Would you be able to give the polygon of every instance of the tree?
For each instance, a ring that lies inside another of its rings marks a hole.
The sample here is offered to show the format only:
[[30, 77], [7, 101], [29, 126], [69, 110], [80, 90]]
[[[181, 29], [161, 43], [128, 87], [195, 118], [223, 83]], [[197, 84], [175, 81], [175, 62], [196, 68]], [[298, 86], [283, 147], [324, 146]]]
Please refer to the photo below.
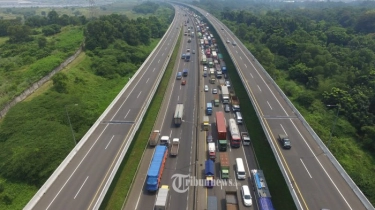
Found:
[[55, 90], [60, 93], [67, 93], [67, 86], [68, 76], [67, 78], [66, 74], [60, 72], [56, 74], [52, 77], [52, 79], [54, 87]]
[[38, 39], [38, 44], [39, 48], [43, 48], [46, 47], [47, 43], [47, 39], [45, 37], [41, 37], [39, 38]]
[[59, 17], [58, 13], [54, 10], [53, 10], [49, 12], [47, 16], [48, 18], [49, 23], [52, 24], [58, 24], [59, 22]]
[[9, 26], [7, 31], [9, 35], [9, 38], [10, 42], [17, 43], [26, 41], [30, 41], [31, 39], [30, 34], [31, 36], [31, 29], [29, 26], [23, 25], [15, 25], [13, 26]]

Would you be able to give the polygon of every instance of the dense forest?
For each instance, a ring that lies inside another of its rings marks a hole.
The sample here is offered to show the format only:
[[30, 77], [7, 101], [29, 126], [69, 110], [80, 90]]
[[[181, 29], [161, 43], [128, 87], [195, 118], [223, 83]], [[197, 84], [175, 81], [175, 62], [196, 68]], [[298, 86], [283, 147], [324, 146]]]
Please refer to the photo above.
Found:
[[[274, 6], [254, 5], [245, 10], [239, 8], [234, 9], [228, 5], [213, 4], [207, 0], [201, 6], [217, 16], [235, 33], [276, 81], [305, 117], [371, 202], [375, 204], [375, 177], [373, 176], [375, 144], [375, 62], [375, 13], [373, 9], [375, 4], [366, 2], [366, 8], [362, 5], [352, 6], [342, 3], [279, 4], [278, 9]], [[337, 113], [339, 118], [333, 134], [332, 142], [327, 140]]]
[[[4, 38], [0, 40], [0, 81], [7, 79], [0, 87], [5, 93], [13, 88], [23, 89], [33, 81], [49, 73], [55, 66], [49, 65], [51, 60], [58, 65], [84, 42], [84, 52], [77, 59], [76, 67], [66, 72], [60, 72], [53, 77], [51, 85], [45, 86], [42, 91], [13, 107], [2, 120], [0, 124], [0, 147], [2, 151], [0, 155], [0, 209], [21, 209], [73, 148], [75, 141], [79, 141], [134, 73], [141, 65], [166, 31], [174, 16], [173, 9], [169, 6], [161, 6], [153, 13], [144, 18], [131, 19], [124, 15], [116, 14], [90, 19], [83, 17], [66, 17], [53, 11], [45, 15], [29, 16], [22, 21], [16, 20], [0, 20], [1, 28]], [[70, 127], [71, 125], [75, 137], [73, 142]], [[55, 54], [62, 56], [55, 60]], [[13, 33], [14, 27], [19, 33]], [[20, 88], [20, 83], [24, 84], [24, 88]], [[43, 67], [41, 72], [39, 67]]]

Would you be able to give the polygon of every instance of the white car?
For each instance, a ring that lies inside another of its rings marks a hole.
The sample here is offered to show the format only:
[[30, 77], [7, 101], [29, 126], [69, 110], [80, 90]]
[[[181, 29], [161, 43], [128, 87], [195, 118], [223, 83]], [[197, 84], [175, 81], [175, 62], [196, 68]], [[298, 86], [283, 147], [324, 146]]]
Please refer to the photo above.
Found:
[[226, 43], [230, 43], [229, 39], [228, 41], [227, 39]]
[[243, 185], [241, 188], [241, 193], [243, 200], [245, 206], [252, 206], [252, 199], [249, 188], [247, 185]]
[[203, 69], [205, 71], [207, 71], [207, 66], [204, 66]]
[[205, 85], [204, 87], [204, 91], [207, 92], [209, 91], [209, 89], [208, 85]]
[[231, 87], [231, 85], [229, 81], [225, 81], [225, 85], [229, 88]]
[[218, 90], [216, 89], [212, 89], [212, 94], [217, 94], [218, 92]]

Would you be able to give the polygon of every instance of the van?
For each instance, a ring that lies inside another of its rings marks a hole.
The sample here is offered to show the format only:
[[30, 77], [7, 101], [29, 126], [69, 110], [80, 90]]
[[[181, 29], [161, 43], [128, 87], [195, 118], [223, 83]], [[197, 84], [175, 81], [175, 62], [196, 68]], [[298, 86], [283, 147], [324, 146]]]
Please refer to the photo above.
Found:
[[178, 80], [180, 80], [182, 77], [182, 72], [178, 72], [176, 78]]
[[236, 120], [237, 124], [242, 124], [243, 123], [243, 119], [241, 113], [240, 112], [236, 112]]
[[245, 206], [252, 206], [252, 199], [249, 188], [247, 185], [243, 185], [241, 188], [241, 193], [243, 200]]
[[244, 179], [246, 178], [246, 174], [242, 158], [236, 158], [236, 171], [237, 179]]

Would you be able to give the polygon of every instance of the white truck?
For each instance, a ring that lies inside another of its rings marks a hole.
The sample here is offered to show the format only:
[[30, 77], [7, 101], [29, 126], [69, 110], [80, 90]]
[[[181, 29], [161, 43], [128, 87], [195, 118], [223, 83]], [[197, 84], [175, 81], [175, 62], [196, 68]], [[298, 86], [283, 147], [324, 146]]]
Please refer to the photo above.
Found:
[[170, 142], [170, 137], [168, 136], [162, 136], [160, 140], [160, 145], [164, 145], [168, 146]]
[[162, 185], [158, 192], [157, 197], [154, 208], [154, 210], [165, 210], [167, 209], [169, 188], [168, 185]]
[[171, 147], [170, 154], [172, 156], [177, 156], [179, 148], [179, 142], [180, 144], [179, 139], [180, 138], [173, 138]]
[[230, 101], [229, 91], [227, 86], [221, 86], [222, 96], [223, 105], [224, 104], [228, 104]]

